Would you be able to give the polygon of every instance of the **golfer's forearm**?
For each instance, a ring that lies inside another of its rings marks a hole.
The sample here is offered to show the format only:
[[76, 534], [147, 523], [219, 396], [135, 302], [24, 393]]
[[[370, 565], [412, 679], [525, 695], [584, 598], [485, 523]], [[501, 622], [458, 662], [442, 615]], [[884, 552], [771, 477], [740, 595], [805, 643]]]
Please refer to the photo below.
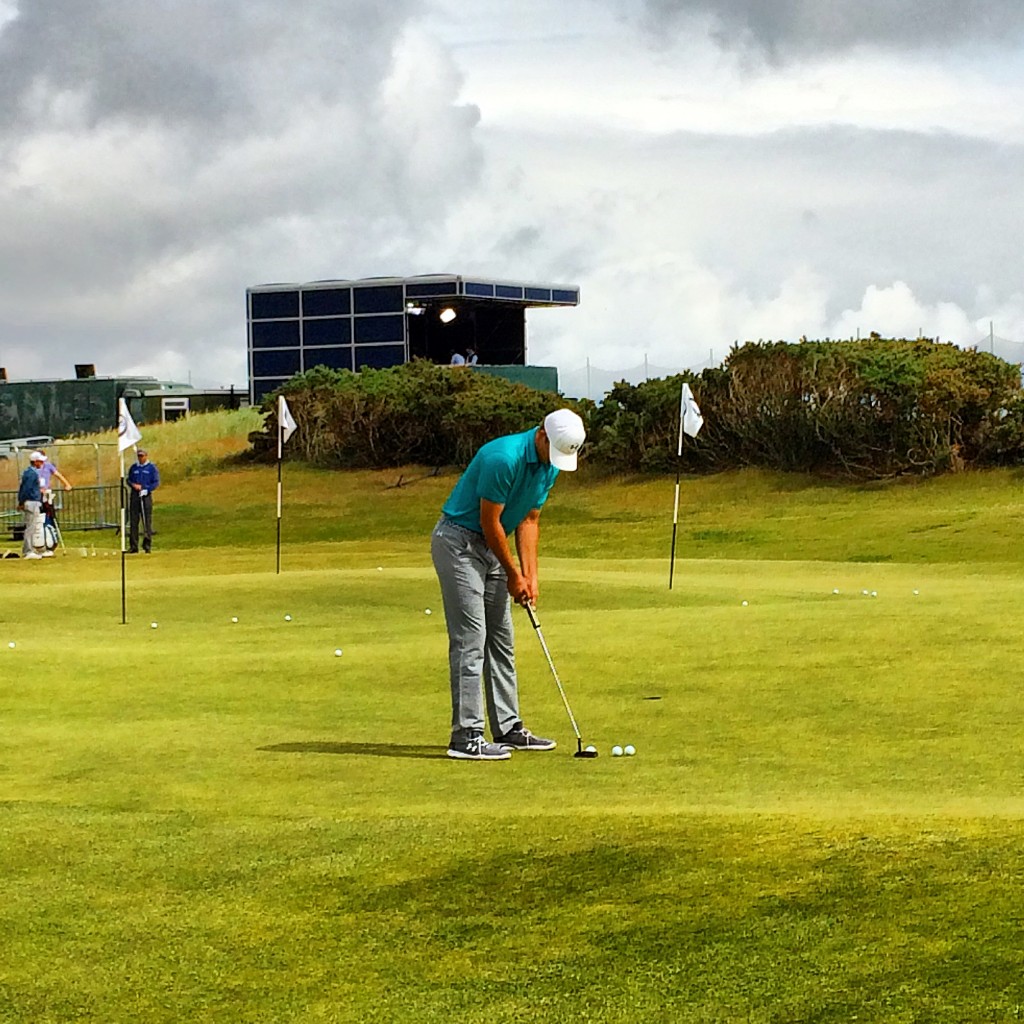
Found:
[[520, 570], [516, 564], [506, 536], [499, 523], [496, 528], [487, 522], [482, 522], [484, 536], [490, 549], [499, 560], [507, 575], [512, 576], [518, 575]]
[[539, 523], [536, 519], [527, 518], [516, 528], [516, 545], [522, 574], [536, 581], [538, 570]]
[[504, 506], [482, 499], [480, 509], [481, 528], [488, 546], [497, 558], [510, 579], [514, 578], [520, 574], [516, 564], [503, 527], [500, 520], [500, 516]]

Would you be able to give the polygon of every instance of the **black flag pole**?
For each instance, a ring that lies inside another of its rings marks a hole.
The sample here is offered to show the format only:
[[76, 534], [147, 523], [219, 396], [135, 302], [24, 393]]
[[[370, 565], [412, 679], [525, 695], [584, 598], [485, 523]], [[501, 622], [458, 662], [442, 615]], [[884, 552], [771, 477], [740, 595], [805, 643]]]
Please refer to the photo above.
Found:
[[127, 624], [126, 605], [126, 570], [125, 566], [126, 546], [126, 495], [127, 489], [124, 458], [124, 450], [135, 445], [142, 439], [124, 398], [118, 398], [118, 441], [120, 476], [120, 527], [122, 624]]
[[680, 488], [684, 409], [685, 401], [685, 383], [681, 392], [675, 483], [673, 519], [671, 546], [669, 579], [668, 586], [671, 591], [673, 585], [674, 565], [676, 550]]
[[276, 571], [280, 575], [281, 567], [281, 531], [282, 509], [282, 476], [283, 446], [288, 440], [297, 428], [284, 395], [279, 395], [277, 403], [277, 556]]
[[122, 625], [127, 623], [126, 612], [126, 561], [125, 538], [125, 501], [126, 489], [123, 450], [120, 454], [120, 536], [121, 590]]
[[281, 532], [282, 510], [282, 460], [280, 436], [280, 425], [278, 429], [279, 436], [277, 470], [277, 516], [276, 539], [276, 573], [280, 575], [281, 567]]
[[681, 386], [679, 427], [677, 453], [672, 537], [669, 578], [669, 589], [672, 590], [677, 535], [683, 436], [684, 432], [694, 439], [699, 432], [704, 421], [688, 383], [684, 381]]

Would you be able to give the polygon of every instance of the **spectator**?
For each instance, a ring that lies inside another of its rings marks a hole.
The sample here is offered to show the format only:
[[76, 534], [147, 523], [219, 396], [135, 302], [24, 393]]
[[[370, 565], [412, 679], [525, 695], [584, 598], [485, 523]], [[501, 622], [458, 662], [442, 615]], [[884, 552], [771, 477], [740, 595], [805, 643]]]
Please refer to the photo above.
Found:
[[39, 449], [39, 453], [43, 455], [45, 460], [44, 464], [39, 471], [40, 483], [42, 491], [46, 492], [51, 490], [52, 477], [56, 477], [63, 484], [65, 492], [72, 490], [72, 485], [68, 479], [61, 473], [53, 462], [48, 458], [44, 449]]
[[450, 364], [454, 366], [456, 365], [460, 366], [466, 364], [466, 358], [458, 351], [453, 349], [451, 355]]
[[474, 348], [470, 346], [466, 351], [466, 363], [469, 365], [478, 365], [478, 357]]
[[129, 553], [139, 553], [139, 521], [141, 516], [143, 528], [143, 551], [150, 554], [152, 543], [152, 492], [160, 486], [159, 473], [155, 464], [148, 462], [148, 453], [145, 449], [137, 448], [137, 462], [130, 467], [127, 475], [130, 503]]

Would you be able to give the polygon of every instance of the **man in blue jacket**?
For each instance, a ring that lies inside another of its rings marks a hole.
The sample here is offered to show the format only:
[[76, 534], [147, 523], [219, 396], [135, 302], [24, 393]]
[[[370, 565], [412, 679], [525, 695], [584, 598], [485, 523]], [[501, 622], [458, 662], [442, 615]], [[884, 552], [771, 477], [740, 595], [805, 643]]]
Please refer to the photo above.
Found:
[[143, 527], [143, 551], [150, 554], [152, 543], [152, 493], [161, 483], [156, 465], [148, 461], [148, 453], [145, 449], [137, 448], [137, 462], [130, 467], [127, 476], [130, 504], [129, 553], [139, 553], [139, 521], [141, 516]]
[[43, 531], [42, 493], [39, 473], [47, 459], [40, 451], [33, 451], [29, 457], [29, 465], [22, 474], [19, 486], [17, 507], [24, 512], [25, 526], [23, 545], [23, 559], [40, 559], [51, 552], [46, 552]]
[[[562, 408], [547, 415], [541, 425], [485, 443], [478, 451], [442, 507], [442, 515], [432, 534], [431, 555], [440, 584], [449, 638], [449, 668], [452, 704], [452, 718], [448, 757], [470, 760], [506, 760], [513, 751], [541, 751], [554, 749], [555, 741], [532, 735], [520, 718], [510, 598], [520, 605], [535, 604], [539, 593], [537, 556], [540, 512], [560, 470], [576, 470], [578, 451], [585, 439], [584, 423], [574, 411]], [[512, 555], [508, 539], [514, 533], [519, 565]], [[485, 710], [494, 742], [484, 738]]]

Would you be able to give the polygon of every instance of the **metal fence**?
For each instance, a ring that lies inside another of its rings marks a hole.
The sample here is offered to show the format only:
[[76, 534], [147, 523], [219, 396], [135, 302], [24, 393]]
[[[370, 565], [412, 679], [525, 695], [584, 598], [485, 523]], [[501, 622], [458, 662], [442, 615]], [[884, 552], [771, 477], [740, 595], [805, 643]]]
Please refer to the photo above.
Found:
[[[53, 497], [56, 520], [62, 532], [81, 530], [94, 530], [118, 527], [120, 520], [120, 480], [116, 483], [96, 486], [76, 486], [70, 491], [54, 490]], [[22, 513], [17, 510], [17, 491], [0, 491], [0, 519], [6, 532], [9, 527], [16, 538], [20, 534], [23, 521]]]

